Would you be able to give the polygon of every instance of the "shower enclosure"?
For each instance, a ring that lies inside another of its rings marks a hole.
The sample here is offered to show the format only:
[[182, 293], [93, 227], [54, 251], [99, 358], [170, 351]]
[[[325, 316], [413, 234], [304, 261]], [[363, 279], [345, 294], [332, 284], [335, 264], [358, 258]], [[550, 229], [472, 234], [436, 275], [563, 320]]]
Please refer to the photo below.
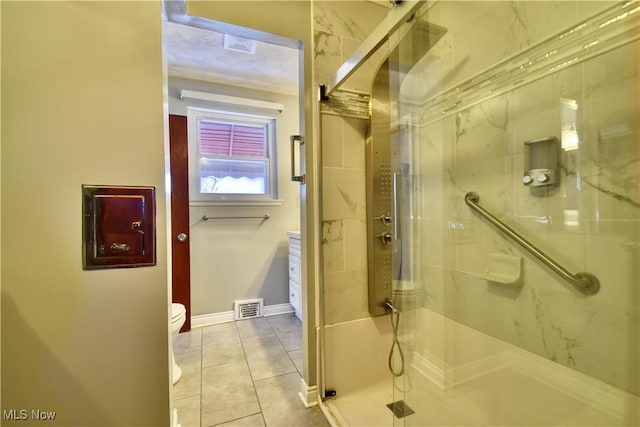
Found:
[[376, 34], [348, 62], [325, 89], [321, 104], [322, 132], [323, 261], [320, 318], [323, 409], [336, 423], [347, 425], [463, 426], [640, 426], [640, 2], [441, 1], [404, 3], [392, 9]]

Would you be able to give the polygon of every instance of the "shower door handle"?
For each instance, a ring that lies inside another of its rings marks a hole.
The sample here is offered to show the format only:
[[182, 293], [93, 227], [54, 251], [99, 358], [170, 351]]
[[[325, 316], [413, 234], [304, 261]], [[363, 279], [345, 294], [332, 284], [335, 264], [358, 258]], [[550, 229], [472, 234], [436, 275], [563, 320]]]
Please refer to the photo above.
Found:
[[[290, 146], [291, 154], [291, 180], [295, 182], [305, 183], [305, 175], [302, 171], [303, 165], [303, 155], [304, 137], [301, 135], [290, 135], [291, 148]], [[300, 168], [301, 174], [296, 176], [295, 169], [295, 162], [296, 142], [300, 143], [299, 144], [299, 150]]]
[[403, 249], [402, 251], [403, 242], [401, 234], [402, 232], [403, 211], [402, 213], [403, 204], [403, 178], [402, 173], [396, 173], [398, 172], [392, 174], [392, 210], [393, 222], [392, 229], [392, 259], [391, 274], [393, 280], [401, 280], [403, 275]]
[[400, 224], [401, 218], [399, 197], [401, 196], [402, 188], [402, 173], [393, 173], [392, 178], [392, 201], [393, 233], [393, 239], [396, 240], [400, 239], [400, 235], [401, 229]]

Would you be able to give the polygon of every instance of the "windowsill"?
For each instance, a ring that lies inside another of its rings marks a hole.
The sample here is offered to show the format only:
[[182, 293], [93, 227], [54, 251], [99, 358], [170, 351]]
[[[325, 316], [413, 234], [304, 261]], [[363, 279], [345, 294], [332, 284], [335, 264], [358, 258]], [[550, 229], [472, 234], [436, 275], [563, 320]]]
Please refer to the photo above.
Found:
[[239, 207], [246, 206], [280, 206], [284, 203], [284, 199], [272, 199], [270, 200], [231, 200], [209, 201], [189, 201], [189, 206], [197, 207], [200, 206], [206, 207], [209, 206], [235, 206]]

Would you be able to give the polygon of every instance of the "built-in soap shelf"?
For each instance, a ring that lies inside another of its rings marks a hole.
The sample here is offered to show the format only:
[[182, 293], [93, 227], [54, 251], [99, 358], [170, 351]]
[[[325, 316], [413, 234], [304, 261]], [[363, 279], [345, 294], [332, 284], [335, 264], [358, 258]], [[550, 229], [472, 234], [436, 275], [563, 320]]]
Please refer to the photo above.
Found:
[[518, 256], [494, 253], [489, 253], [487, 256], [487, 265], [485, 273], [480, 276], [484, 279], [491, 282], [513, 286], [522, 286], [522, 257]]

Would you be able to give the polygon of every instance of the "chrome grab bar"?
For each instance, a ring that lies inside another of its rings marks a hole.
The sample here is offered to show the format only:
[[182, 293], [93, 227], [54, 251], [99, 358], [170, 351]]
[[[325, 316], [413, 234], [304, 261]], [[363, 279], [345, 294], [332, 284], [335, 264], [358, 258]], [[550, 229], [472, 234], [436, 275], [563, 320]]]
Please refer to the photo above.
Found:
[[271, 216], [269, 214], [265, 214], [261, 216], [209, 216], [205, 215], [201, 218], [205, 221], [211, 220], [226, 219], [261, 219], [264, 221], [268, 220]]
[[586, 295], [592, 295], [598, 292], [600, 287], [599, 280], [593, 274], [586, 272], [581, 272], [572, 274], [556, 262], [548, 255], [536, 247], [517, 232], [502, 222], [496, 217], [487, 211], [478, 204], [480, 198], [477, 192], [468, 192], [465, 196], [465, 203], [493, 225], [519, 244], [546, 265], [557, 274], [570, 283], [581, 292]]

